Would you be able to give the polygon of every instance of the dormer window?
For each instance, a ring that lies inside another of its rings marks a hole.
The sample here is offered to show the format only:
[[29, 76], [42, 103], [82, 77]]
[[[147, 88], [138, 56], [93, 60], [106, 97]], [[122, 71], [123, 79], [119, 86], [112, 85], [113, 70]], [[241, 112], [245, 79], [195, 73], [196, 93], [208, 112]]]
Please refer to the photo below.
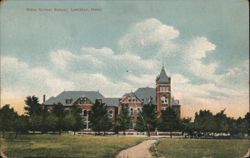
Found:
[[71, 104], [72, 103], [72, 99], [66, 99], [65, 102], [67, 104]]
[[85, 103], [87, 99], [85, 98], [80, 98], [80, 99], [79, 103], [82, 104], [84, 104]]

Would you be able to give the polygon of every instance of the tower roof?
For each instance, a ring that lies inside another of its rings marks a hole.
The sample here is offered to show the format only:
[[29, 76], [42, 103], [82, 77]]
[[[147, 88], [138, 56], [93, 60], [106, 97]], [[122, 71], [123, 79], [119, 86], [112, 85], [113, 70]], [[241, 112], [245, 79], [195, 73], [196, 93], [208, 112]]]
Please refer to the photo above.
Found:
[[156, 81], [156, 82], [161, 83], [165, 84], [163, 83], [169, 83], [170, 79], [167, 75], [165, 71], [164, 65], [161, 70], [160, 75], [157, 76]]

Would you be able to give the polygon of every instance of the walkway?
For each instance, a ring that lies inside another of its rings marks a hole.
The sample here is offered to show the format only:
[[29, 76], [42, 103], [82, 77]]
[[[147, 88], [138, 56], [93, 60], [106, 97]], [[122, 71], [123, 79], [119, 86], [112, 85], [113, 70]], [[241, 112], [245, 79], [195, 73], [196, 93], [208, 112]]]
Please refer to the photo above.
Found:
[[123, 150], [115, 157], [118, 158], [152, 158], [152, 156], [149, 150], [151, 146], [155, 143], [156, 143], [156, 140], [146, 140], [139, 144], [130, 148]]

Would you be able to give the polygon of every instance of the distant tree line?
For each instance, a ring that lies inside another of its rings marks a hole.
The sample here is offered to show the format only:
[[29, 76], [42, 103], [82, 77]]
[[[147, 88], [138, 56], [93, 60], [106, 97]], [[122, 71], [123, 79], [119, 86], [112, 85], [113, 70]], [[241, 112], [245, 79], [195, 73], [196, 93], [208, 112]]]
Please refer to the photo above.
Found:
[[[242, 136], [246, 134], [250, 135], [250, 113], [247, 113], [244, 118], [239, 117], [238, 119], [231, 118], [226, 115], [223, 110], [216, 114], [214, 114], [208, 110], [201, 110], [195, 114], [195, 117], [193, 121], [189, 118], [179, 119], [174, 110], [170, 107], [163, 111], [160, 116], [157, 114], [156, 105], [150, 104], [146, 104], [138, 113], [135, 130], [139, 132], [146, 132], [150, 137], [150, 133], [160, 131], [169, 132], [171, 137], [173, 132], [181, 132], [186, 135], [192, 137], [205, 137], [214, 136], [219, 133], [229, 134], [231, 136]], [[48, 110], [48, 107], [40, 105], [37, 97], [33, 96], [30, 96], [25, 99], [25, 114], [19, 116], [10, 105], [6, 105], [0, 108], [0, 130], [2, 133], [2, 137], [6, 137], [6, 133], [14, 132], [16, 138], [18, 134], [29, 133], [33, 133], [37, 132], [44, 133], [52, 132], [60, 134], [64, 131], [74, 131], [72, 132], [80, 131], [84, 126], [81, 114], [82, 110], [79, 106], [74, 104], [69, 110], [66, 110], [61, 103], [54, 104], [52, 109]], [[128, 106], [124, 106], [114, 122], [113, 123], [108, 113], [107, 106], [97, 100], [94, 104], [89, 114], [90, 128], [98, 134], [107, 132], [108, 131], [113, 131], [117, 133], [122, 130], [125, 135], [126, 130], [132, 128], [132, 118]]]
[[170, 132], [170, 136], [172, 137], [172, 132], [181, 132], [186, 135], [192, 137], [202, 137], [206, 138], [211, 137], [215, 137], [217, 133], [217, 135], [222, 135], [222, 134], [235, 137], [235, 136], [240, 137], [244, 136], [244, 134], [250, 135], [250, 112], [246, 113], [245, 117], [236, 119], [226, 116], [224, 109], [218, 113], [214, 114], [208, 110], [201, 110], [197, 113], [196, 111], [194, 121], [192, 122], [191, 118], [185, 118], [179, 119], [176, 114], [174, 110], [170, 107], [160, 113], [162, 114], [158, 118], [157, 116], [156, 109], [156, 105], [148, 105], [144, 105], [141, 113], [141, 117], [137, 120], [135, 129], [138, 131], [146, 131], [150, 136], [150, 132], [157, 131], [161, 131]]
[[6, 132], [15, 132], [15, 138], [19, 134], [29, 133], [29, 131], [34, 133], [39, 132], [43, 133], [54, 132], [61, 134], [62, 131], [78, 131], [83, 128], [83, 123], [81, 115], [80, 117], [81, 109], [77, 105], [73, 105], [70, 110], [64, 110], [62, 103], [54, 104], [51, 112], [50, 113], [46, 106], [42, 106], [39, 102], [38, 98], [34, 96], [28, 96], [25, 101], [26, 106], [25, 107], [25, 114], [19, 116], [10, 105], [3, 106], [0, 110], [0, 129], [2, 133], [2, 137], [5, 137]]

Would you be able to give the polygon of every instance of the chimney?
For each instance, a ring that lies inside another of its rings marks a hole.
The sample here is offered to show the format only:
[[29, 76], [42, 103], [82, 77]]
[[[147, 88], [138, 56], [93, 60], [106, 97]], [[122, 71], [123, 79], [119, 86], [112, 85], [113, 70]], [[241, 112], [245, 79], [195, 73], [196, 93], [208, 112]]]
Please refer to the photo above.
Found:
[[43, 103], [44, 103], [46, 99], [46, 95], [44, 93], [43, 98]]

